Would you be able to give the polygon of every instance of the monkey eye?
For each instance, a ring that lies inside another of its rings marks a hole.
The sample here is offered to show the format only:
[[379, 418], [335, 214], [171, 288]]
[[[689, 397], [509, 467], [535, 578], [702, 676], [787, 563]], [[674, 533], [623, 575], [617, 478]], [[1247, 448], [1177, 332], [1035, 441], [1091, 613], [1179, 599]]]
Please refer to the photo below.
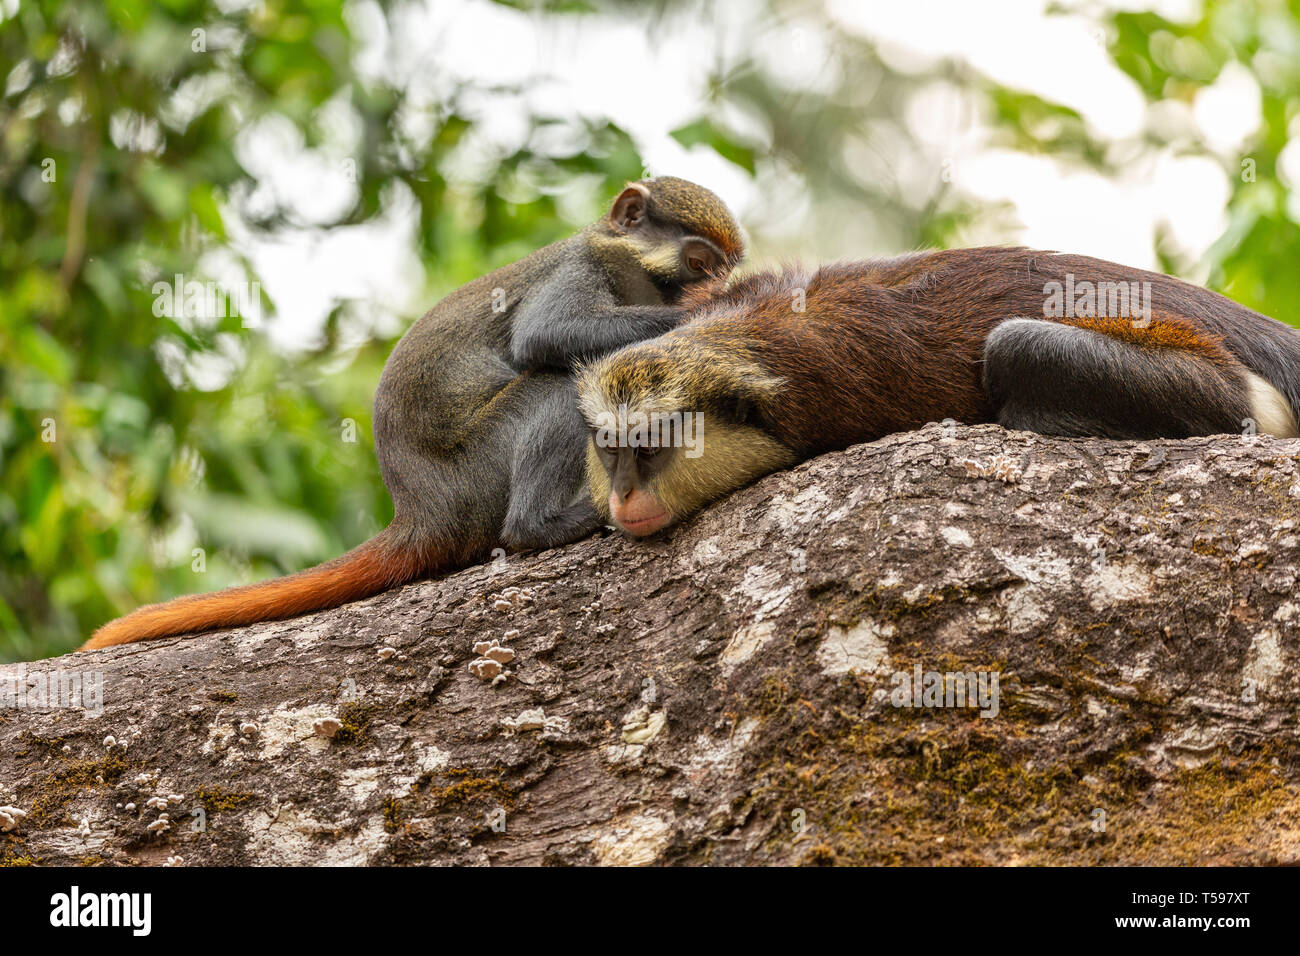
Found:
[[703, 276], [717, 269], [719, 262], [719, 257], [707, 244], [699, 240], [695, 240], [685, 244], [683, 251], [684, 264], [691, 273], [698, 276]]
[[608, 446], [601, 443], [598, 438], [598, 433], [596, 429], [591, 429], [591, 441], [596, 450], [597, 454], [604, 459], [611, 459], [617, 456], [617, 448]]

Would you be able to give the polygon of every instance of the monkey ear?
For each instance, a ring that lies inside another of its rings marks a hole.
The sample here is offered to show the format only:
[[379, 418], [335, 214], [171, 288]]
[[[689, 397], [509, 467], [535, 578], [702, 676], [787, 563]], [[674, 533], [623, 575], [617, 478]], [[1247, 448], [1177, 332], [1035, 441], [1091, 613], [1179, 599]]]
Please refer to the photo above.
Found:
[[747, 394], [730, 396], [731, 405], [726, 409], [725, 418], [739, 425], [770, 431], [772, 419], [769, 413], [773, 396], [765, 392], [756, 394]]
[[701, 379], [708, 384], [714, 406], [726, 419], [736, 424], [762, 428], [768, 427], [773, 409], [785, 383], [780, 377], [771, 374], [753, 362], [718, 359]]
[[618, 231], [630, 231], [642, 225], [646, 217], [646, 207], [649, 191], [646, 187], [638, 183], [632, 183], [627, 186], [614, 202], [608, 218], [611, 225]]
[[735, 421], [746, 426], [761, 427], [766, 423], [766, 417], [763, 413], [762, 407], [757, 404], [751, 396], [735, 396], [735, 404], [733, 412]]

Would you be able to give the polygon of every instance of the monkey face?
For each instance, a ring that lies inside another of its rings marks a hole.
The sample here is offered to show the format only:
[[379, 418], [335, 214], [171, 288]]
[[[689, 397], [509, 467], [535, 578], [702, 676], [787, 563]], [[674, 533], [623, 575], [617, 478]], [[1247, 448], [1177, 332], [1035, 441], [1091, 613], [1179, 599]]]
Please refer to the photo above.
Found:
[[744, 251], [739, 243], [738, 231], [725, 208], [718, 202], [719, 212], [697, 224], [668, 213], [672, 207], [660, 202], [658, 215], [652, 212], [653, 196], [645, 184], [631, 184], [617, 199], [608, 217], [608, 225], [631, 252], [640, 268], [653, 283], [666, 304], [676, 304], [689, 294], [692, 299], [704, 298], [721, 291]]
[[679, 449], [648, 444], [613, 445], [603, 441], [598, 431], [593, 429], [591, 445], [592, 455], [604, 478], [600, 492], [611, 520], [623, 531], [637, 537], [648, 536], [668, 526], [674, 519], [672, 512], [662, 501], [656, 489], [659, 477], [666, 472]]
[[792, 464], [798, 456], [772, 433], [766, 415], [782, 383], [722, 339], [704, 343], [678, 329], [650, 342], [631, 346], [579, 369], [577, 379], [580, 409], [592, 430], [588, 451], [588, 478], [594, 506], [626, 532], [639, 537], [651, 534], [689, 516], [712, 501], [769, 472]]
[[689, 445], [652, 447], [641, 444], [614, 445], [601, 440], [598, 429], [593, 429], [588, 454], [588, 478], [594, 505], [618, 527], [633, 537], [646, 537], [688, 517], [711, 502], [772, 471], [789, 466], [798, 459], [794, 452], [759, 428], [734, 424], [724, 419], [707, 416], [707, 425], [699, 425]]
[[704, 301], [723, 290], [734, 266], [711, 241], [673, 228], [647, 228], [636, 240], [633, 245], [640, 266], [658, 289], [666, 304]]

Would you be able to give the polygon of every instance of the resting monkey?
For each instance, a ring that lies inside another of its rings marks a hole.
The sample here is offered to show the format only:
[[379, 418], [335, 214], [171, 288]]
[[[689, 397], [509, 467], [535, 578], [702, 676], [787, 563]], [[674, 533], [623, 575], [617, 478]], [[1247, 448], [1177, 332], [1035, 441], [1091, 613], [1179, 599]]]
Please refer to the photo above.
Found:
[[560, 545], [592, 533], [602, 522], [586, 495], [583, 462], [586, 427], [577, 410], [571, 364], [668, 331], [682, 319], [681, 298], [704, 299], [719, 290], [744, 252], [740, 228], [722, 201], [708, 190], [679, 178], [663, 177], [628, 184], [601, 222], [476, 280], [447, 296], [409, 329], [387, 360], [375, 397], [374, 436], [381, 474], [394, 503], [395, 518], [383, 532], [338, 559], [287, 577], [145, 607], [101, 627], [82, 649], [290, 617], [356, 600], [430, 574], [448, 571], [482, 560], [498, 545], [517, 550]]
[[[822, 453], [946, 419], [1061, 435], [1135, 439], [1240, 432], [1250, 418], [1262, 434], [1297, 436], [1295, 409], [1300, 408], [1300, 333], [1207, 290], [1172, 278], [1094, 259], [1014, 248], [981, 248], [935, 252], [751, 276], [695, 310], [689, 320], [656, 340], [635, 344], [589, 364], [578, 375], [581, 408], [592, 430], [588, 450], [589, 481], [594, 504], [630, 535], [649, 535], [756, 478]], [[1136, 294], [1149, 282], [1149, 316], [1097, 318], [1096, 300], [1109, 307], [1108, 295], [1094, 296], [1094, 308], [1049, 310], [1063, 317], [1044, 319], [1050, 290], [1087, 288], [1082, 283], [1125, 283]], [[637, 431], [635, 424], [676, 413], [703, 413], [698, 455], [650, 430]]]

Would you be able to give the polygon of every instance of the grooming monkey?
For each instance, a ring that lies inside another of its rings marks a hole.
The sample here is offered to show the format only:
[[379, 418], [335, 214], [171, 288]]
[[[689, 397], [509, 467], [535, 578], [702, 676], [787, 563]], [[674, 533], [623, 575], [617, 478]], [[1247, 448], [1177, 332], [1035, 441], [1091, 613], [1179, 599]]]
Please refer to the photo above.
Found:
[[[592, 500], [621, 528], [632, 535], [649, 535], [758, 477], [816, 455], [945, 419], [1060, 435], [1136, 439], [1240, 432], [1250, 419], [1260, 433], [1297, 436], [1295, 409], [1300, 408], [1300, 333], [1214, 293], [1166, 276], [1085, 257], [1011, 248], [983, 248], [935, 252], [751, 276], [695, 310], [689, 320], [657, 339], [630, 346], [588, 364], [578, 374], [580, 405], [592, 431], [587, 454]], [[1062, 312], [1070, 317], [1043, 319], [1048, 288], [1082, 288], [1084, 283], [1150, 283], [1149, 317], [1111, 318]], [[674, 415], [702, 413], [701, 455], [689, 454], [651, 429], [614, 429], [621, 412], [624, 422], [667, 421]]]
[[83, 649], [285, 618], [344, 604], [430, 574], [449, 571], [482, 560], [498, 545], [515, 550], [556, 546], [590, 534], [602, 523], [587, 494], [583, 464], [586, 427], [576, 406], [571, 365], [670, 330], [686, 314], [678, 302], [688, 293], [694, 302], [720, 290], [744, 251], [740, 228], [722, 201], [709, 190], [678, 178], [660, 177], [627, 185], [606, 217], [579, 233], [474, 281], [447, 296], [412, 326], [388, 358], [374, 400], [374, 436], [382, 477], [394, 502], [395, 518], [383, 532], [338, 559], [283, 578], [144, 607], [100, 628]]

